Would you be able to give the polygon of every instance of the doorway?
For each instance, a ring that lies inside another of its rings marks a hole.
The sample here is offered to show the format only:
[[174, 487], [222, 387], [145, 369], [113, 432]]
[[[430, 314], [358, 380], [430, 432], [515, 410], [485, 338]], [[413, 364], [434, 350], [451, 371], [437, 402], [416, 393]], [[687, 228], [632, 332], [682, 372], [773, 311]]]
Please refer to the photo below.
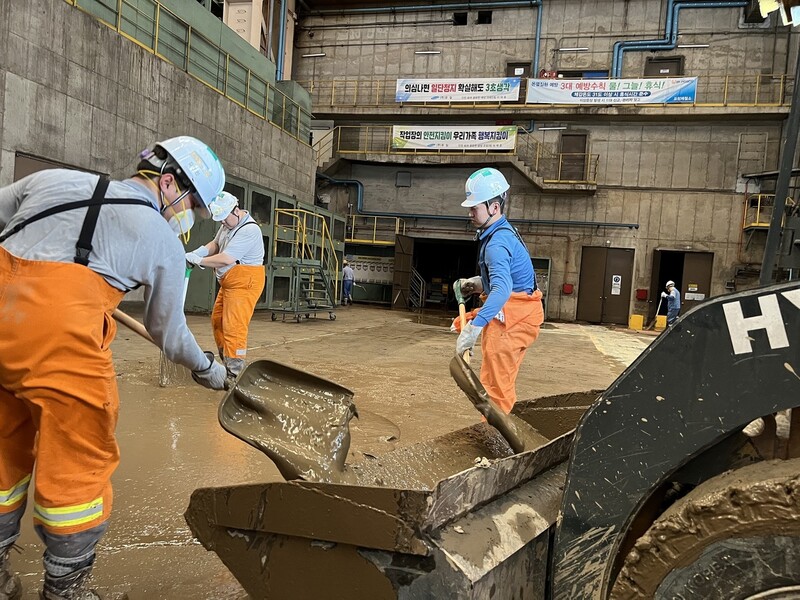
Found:
[[583, 247], [580, 271], [576, 320], [596, 323], [611, 323], [628, 325], [634, 257], [634, 250], [625, 248], [593, 247]]
[[684, 72], [684, 56], [674, 56], [672, 57], [648, 57], [645, 64], [644, 77], [675, 77], [682, 76]]
[[587, 162], [587, 157], [588, 135], [584, 133], [563, 133], [560, 138], [560, 150], [559, 175], [558, 179], [562, 181], [585, 181], [587, 178], [586, 168]]
[[[713, 252], [698, 252], [661, 249], [654, 249], [651, 277], [650, 302], [648, 321], [654, 320], [661, 292], [665, 290], [666, 281], [672, 280], [681, 295], [681, 315], [710, 297], [710, 291], [713, 262]], [[663, 302], [658, 314], [666, 315], [666, 307]]]
[[453, 282], [460, 277], [470, 277], [478, 274], [477, 260], [479, 247], [476, 241], [466, 240], [415, 238], [398, 235], [395, 242], [394, 276], [392, 299], [392, 308], [407, 309], [412, 305], [411, 295], [419, 292], [411, 281], [417, 277], [424, 283], [424, 296], [422, 300], [422, 308], [429, 312], [438, 311], [446, 312], [456, 310], [457, 306], [451, 287]]

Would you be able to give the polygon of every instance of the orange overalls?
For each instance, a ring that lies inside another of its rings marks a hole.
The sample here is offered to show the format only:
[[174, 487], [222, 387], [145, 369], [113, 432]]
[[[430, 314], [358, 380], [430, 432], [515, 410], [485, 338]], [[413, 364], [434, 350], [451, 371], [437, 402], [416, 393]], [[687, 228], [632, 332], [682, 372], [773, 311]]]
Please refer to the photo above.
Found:
[[[480, 375], [480, 380], [493, 402], [506, 414], [510, 413], [517, 398], [515, 384], [526, 350], [537, 340], [544, 315], [541, 299], [543, 293], [537, 289], [530, 296], [525, 292], [514, 292], [502, 308], [504, 320], [491, 319], [481, 332], [482, 361]], [[480, 310], [476, 309], [467, 313], [466, 318], [471, 321]], [[456, 330], [460, 332], [460, 319], [456, 319], [454, 323]]]
[[116, 325], [111, 315], [125, 294], [111, 286], [98, 274], [79, 264], [33, 261], [17, 258], [0, 246], [0, 418], [0, 514], [13, 512], [26, 502], [26, 494], [35, 462], [34, 521], [51, 533], [62, 535], [88, 530], [102, 524], [109, 516], [112, 506], [111, 476], [120, 461], [114, 433], [118, 416], [119, 399], [110, 346], [116, 332]]
[[248, 327], [257, 302], [261, 295], [265, 285], [265, 267], [261, 265], [236, 265], [223, 275], [220, 281], [220, 288], [211, 314], [212, 330], [217, 347], [221, 349], [226, 359], [245, 360], [247, 348]]

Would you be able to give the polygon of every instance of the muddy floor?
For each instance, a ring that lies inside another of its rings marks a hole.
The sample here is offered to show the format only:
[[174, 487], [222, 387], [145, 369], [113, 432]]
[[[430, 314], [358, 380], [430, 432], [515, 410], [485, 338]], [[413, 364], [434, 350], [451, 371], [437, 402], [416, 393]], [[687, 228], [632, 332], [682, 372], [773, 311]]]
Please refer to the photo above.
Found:
[[[184, 600], [246, 598], [244, 592], [214, 554], [205, 551], [191, 536], [182, 515], [194, 488], [281, 479], [276, 469], [264, 455], [223, 431], [217, 421], [217, 408], [223, 393], [209, 391], [187, 381], [183, 373], [171, 373], [175, 383], [167, 388], [158, 387], [159, 351], [121, 327], [113, 347], [121, 398], [121, 412], [117, 432], [122, 455], [121, 464], [114, 477], [115, 501], [109, 530], [100, 545], [94, 580], [101, 591], [127, 592], [132, 600], [161, 598]], [[271, 321], [269, 312], [257, 312], [250, 330], [248, 359], [271, 358], [333, 380], [353, 390], [360, 418], [352, 422], [352, 443], [348, 462], [356, 462], [478, 422], [481, 418], [448, 374], [456, 338], [438, 315], [416, 315], [356, 305], [337, 309], [335, 322], [325, 313], [300, 323]], [[604, 327], [548, 323], [527, 355], [516, 384], [521, 399], [608, 386], [655, 336]], [[32, 530], [29, 513], [19, 541], [23, 552], [13, 554], [13, 564], [22, 576], [26, 599], [36, 599], [41, 577], [41, 545]], [[208, 317], [191, 315], [189, 322], [203, 348], [214, 348]], [[480, 364], [479, 350], [473, 359], [474, 368]]]

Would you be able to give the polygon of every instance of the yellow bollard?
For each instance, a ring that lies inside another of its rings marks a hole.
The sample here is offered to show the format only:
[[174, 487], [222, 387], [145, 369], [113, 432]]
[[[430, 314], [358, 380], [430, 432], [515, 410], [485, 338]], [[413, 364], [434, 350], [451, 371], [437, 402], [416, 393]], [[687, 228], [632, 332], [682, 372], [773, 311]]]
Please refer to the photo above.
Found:
[[658, 315], [656, 318], [655, 330], [660, 331], [665, 329], [667, 325], [667, 319], [666, 315]]
[[644, 316], [635, 314], [629, 317], [629, 329], [640, 331], [643, 329], [644, 323]]

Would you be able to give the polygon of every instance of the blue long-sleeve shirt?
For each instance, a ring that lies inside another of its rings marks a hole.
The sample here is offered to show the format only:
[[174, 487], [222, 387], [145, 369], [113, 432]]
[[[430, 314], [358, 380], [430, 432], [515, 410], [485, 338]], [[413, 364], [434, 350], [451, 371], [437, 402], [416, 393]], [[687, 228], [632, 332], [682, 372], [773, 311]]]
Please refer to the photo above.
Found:
[[485, 303], [473, 321], [474, 326], [482, 327], [488, 324], [500, 311], [510, 297], [512, 292], [523, 292], [532, 293], [535, 288], [535, 274], [527, 248], [504, 216], [480, 233], [481, 247], [479, 257], [480, 274], [484, 290], [488, 295]]
[[675, 287], [668, 293], [667, 298], [667, 310], [671, 312], [677, 312], [681, 307], [681, 301], [680, 292]]

